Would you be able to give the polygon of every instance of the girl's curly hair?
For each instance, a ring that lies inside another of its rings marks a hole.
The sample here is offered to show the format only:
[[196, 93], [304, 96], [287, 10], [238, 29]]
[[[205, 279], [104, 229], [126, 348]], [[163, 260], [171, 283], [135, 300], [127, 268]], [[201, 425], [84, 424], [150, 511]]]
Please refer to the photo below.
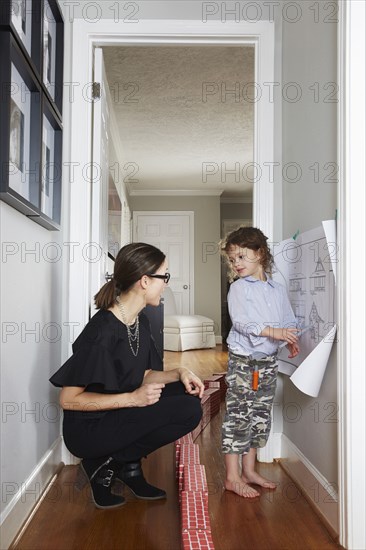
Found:
[[267, 274], [272, 275], [274, 260], [267, 243], [268, 238], [263, 233], [260, 229], [252, 227], [246, 227], [242, 226], [237, 229], [227, 234], [220, 242], [221, 253], [222, 253], [226, 260], [228, 265], [228, 277], [230, 282], [238, 278], [237, 274], [233, 269], [231, 264], [228, 260], [228, 254], [232, 246], [238, 246], [241, 248], [247, 248], [259, 252], [260, 256], [260, 262], [264, 270]]

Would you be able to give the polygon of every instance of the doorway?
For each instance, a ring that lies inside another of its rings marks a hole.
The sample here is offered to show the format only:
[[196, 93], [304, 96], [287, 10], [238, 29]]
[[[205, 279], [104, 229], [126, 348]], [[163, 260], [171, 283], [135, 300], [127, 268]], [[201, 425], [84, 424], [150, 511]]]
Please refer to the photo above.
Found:
[[[214, 319], [216, 336], [221, 340], [222, 307], [225, 300], [221, 288], [221, 263], [218, 242], [222, 236], [221, 227], [222, 216], [246, 219], [253, 218], [253, 182], [257, 157], [261, 151], [255, 145], [262, 106], [256, 104], [254, 82], [257, 77], [257, 50], [255, 42], [224, 44], [217, 43], [209, 47], [193, 41], [189, 46], [182, 44], [151, 46], [134, 45], [102, 46], [105, 70], [110, 98], [110, 121], [119, 131], [110, 137], [110, 168], [119, 180], [121, 192], [128, 197], [131, 212], [145, 210], [159, 210], [159, 204], [165, 201], [163, 209], [171, 211], [194, 210], [196, 220], [190, 254], [195, 260], [195, 268], [189, 282], [183, 282], [190, 309]], [[175, 289], [178, 305], [182, 300], [182, 311], [189, 311], [181, 291]], [[94, 149], [99, 135], [94, 134]], [[256, 182], [257, 192], [263, 182]], [[169, 257], [171, 269], [176, 270]], [[269, 226], [270, 215], [265, 220]]]
[[[189, 243], [190, 262], [181, 263], [174, 253], [171, 244], [169, 254], [165, 237], [162, 241], [163, 226], [150, 220], [148, 232], [141, 227], [138, 239], [157, 243], [156, 237], [146, 233], [155, 232], [168, 260], [173, 275], [170, 283], [176, 296], [177, 307], [187, 313], [201, 312], [214, 319], [216, 332], [221, 339], [222, 329], [222, 317], [220, 313], [227, 299], [216, 283], [221, 275], [218, 242], [222, 236], [221, 229], [223, 216], [227, 219], [239, 217], [243, 220], [252, 217], [255, 121], [255, 45], [215, 45], [211, 47], [196, 44], [155, 46], [106, 46], [97, 50], [102, 51], [108, 88], [111, 99], [110, 115], [119, 131], [118, 135], [111, 136], [110, 145], [115, 151], [111, 165], [114, 174], [118, 173], [122, 192], [126, 193], [132, 211], [153, 211], [159, 209], [159, 201], [165, 201], [164, 208], [171, 211], [191, 210], [198, 220]], [[181, 270], [182, 264], [187, 272], [183, 277], [173, 274]], [[199, 210], [197, 204], [210, 194], [203, 207]], [[136, 224], [134, 220], [133, 227], [136, 240]], [[189, 269], [193, 275], [188, 278]]]
[[[264, 83], [274, 81], [274, 25], [268, 21], [258, 21], [255, 25], [243, 22], [238, 33], [238, 27], [229, 22], [224, 26], [214, 24], [215, 28], [202, 26], [199, 21], [186, 23], [182, 21], [158, 21], [140, 22], [138, 27], [130, 25], [128, 35], [122, 24], [120, 33], [117, 25], [111, 26], [107, 20], [101, 20], [98, 24], [98, 32], [90, 28], [87, 22], [79, 19], [74, 21], [74, 32], [80, 39], [74, 52], [71, 79], [80, 84], [81, 88], [91, 90], [93, 79], [93, 57], [95, 47], [148, 46], [152, 48], [159, 46], [201, 46], [212, 48], [223, 46], [235, 47], [246, 46], [254, 48], [254, 72], [255, 82], [264, 89]], [[265, 177], [266, 171], [264, 163], [274, 163], [274, 104], [269, 99], [254, 102], [254, 117], [256, 122], [254, 130], [253, 151], [253, 167], [263, 166], [262, 177], [255, 180], [253, 186], [253, 223], [261, 227], [271, 240], [274, 234], [273, 193], [275, 182], [269, 177]], [[91, 166], [90, 143], [81, 136], [90, 126], [92, 118], [93, 102], [88, 98], [81, 101], [75, 101], [69, 114], [70, 140], [65, 148], [73, 152], [72, 159], [82, 166]], [[70, 284], [69, 307], [74, 319], [80, 319], [81, 325], [87, 321], [90, 295], [90, 280], [97, 280], [90, 276], [90, 270], [102, 274], [106, 270], [95, 262], [92, 264], [70, 265]], [[210, 234], [209, 238], [204, 237], [195, 249], [195, 258], [201, 258], [201, 268], [210, 270], [210, 261], [217, 257], [217, 243], [220, 237], [220, 227], [216, 234]], [[70, 230], [70, 239], [78, 241], [90, 239], [88, 227], [93, 226], [90, 210], [86, 209], [79, 218], [78, 226]], [[82, 204], [89, 205], [92, 182], [87, 181], [82, 185], [71, 186], [69, 199], [71, 204]], [[197, 201], [204, 212], [210, 202], [217, 204], [217, 210], [220, 205], [206, 183], [206, 194], [200, 193], [200, 197]], [[101, 235], [99, 240], [94, 232], [94, 238], [98, 244], [103, 240]], [[218, 265], [218, 297], [220, 292], [219, 267]], [[195, 227], [197, 227], [199, 217], [195, 216]], [[194, 190], [188, 192], [190, 196], [195, 196]], [[183, 203], [187, 195], [180, 196]], [[161, 202], [157, 193], [154, 198]], [[205, 312], [207, 316], [213, 317], [209, 312]], [[82, 293], [78, 292], [79, 287], [83, 289]], [[217, 211], [217, 220], [221, 215]], [[200, 279], [204, 280], [204, 275], [200, 275]], [[200, 293], [196, 287], [196, 296]]]
[[174, 295], [177, 309], [177, 314], [182, 315], [194, 314], [194, 258], [193, 251], [194, 217], [193, 212], [178, 211], [162, 212], [146, 212], [133, 211], [133, 241], [146, 242], [159, 248], [166, 254], [168, 262], [168, 270], [171, 275], [169, 285]]

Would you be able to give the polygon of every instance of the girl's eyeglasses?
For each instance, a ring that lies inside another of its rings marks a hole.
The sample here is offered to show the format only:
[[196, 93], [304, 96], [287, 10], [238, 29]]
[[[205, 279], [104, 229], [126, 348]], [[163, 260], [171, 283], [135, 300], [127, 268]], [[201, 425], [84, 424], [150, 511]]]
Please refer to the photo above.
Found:
[[168, 284], [169, 280], [170, 280], [171, 274], [167, 272], [168, 273], [162, 274], [147, 274], [149, 277], [156, 278], [164, 280], [164, 283], [167, 284]]

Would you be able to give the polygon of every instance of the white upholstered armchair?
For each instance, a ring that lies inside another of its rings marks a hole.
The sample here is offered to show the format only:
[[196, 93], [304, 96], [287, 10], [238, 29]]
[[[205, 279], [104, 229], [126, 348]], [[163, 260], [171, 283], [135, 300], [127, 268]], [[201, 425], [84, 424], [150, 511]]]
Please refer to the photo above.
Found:
[[177, 314], [174, 295], [171, 289], [167, 287], [164, 292], [163, 296], [164, 300], [164, 350], [171, 351], [182, 351], [194, 349], [211, 348], [215, 347], [214, 323], [212, 319], [199, 315], [181, 315]]

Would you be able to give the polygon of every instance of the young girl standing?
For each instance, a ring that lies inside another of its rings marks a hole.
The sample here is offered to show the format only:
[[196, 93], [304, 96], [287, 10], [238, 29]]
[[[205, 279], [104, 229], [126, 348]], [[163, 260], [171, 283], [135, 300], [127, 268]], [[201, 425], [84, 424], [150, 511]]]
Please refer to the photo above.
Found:
[[285, 341], [290, 352], [289, 357], [295, 357], [299, 352], [296, 322], [285, 288], [270, 278], [273, 261], [267, 242], [267, 238], [259, 229], [251, 227], [241, 227], [228, 235], [222, 245], [222, 249], [229, 263], [230, 268], [229, 279], [234, 281], [231, 285], [228, 296], [228, 305], [232, 326], [227, 341], [229, 352], [228, 368], [226, 380], [228, 386], [226, 402], [226, 413], [222, 429], [222, 449], [225, 456], [226, 473], [225, 488], [247, 498], [257, 497], [260, 493], [249, 484], [254, 484], [275, 490], [276, 484], [261, 476], [255, 470], [257, 448], [264, 447], [269, 435], [271, 424], [271, 412], [277, 381], [277, 351], [281, 341]]

